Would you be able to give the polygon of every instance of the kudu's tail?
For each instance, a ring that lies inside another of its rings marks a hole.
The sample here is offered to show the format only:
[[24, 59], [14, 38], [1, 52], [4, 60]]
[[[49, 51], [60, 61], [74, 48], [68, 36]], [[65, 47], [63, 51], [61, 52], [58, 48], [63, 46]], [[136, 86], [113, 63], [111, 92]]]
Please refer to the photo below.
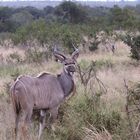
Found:
[[16, 89], [15, 90], [16, 83], [15, 83], [10, 90], [10, 95], [12, 100], [13, 110], [14, 108], [15, 120], [15, 137], [17, 137], [18, 126], [19, 116], [21, 110], [21, 106], [19, 101]]
[[21, 109], [19, 100], [18, 99], [17, 91], [15, 89], [15, 85], [11, 88], [10, 93], [11, 97], [14, 110], [15, 115], [18, 115], [19, 114]]

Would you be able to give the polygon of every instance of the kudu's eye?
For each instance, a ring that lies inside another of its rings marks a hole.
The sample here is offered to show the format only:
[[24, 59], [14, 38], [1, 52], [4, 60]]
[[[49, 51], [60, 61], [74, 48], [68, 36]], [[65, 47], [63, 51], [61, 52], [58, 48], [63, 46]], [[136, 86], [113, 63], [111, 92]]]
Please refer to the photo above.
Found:
[[75, 65], [74, 61], [73, 63], [65, 63], [64, 65], [66, 66], [71, 65]]

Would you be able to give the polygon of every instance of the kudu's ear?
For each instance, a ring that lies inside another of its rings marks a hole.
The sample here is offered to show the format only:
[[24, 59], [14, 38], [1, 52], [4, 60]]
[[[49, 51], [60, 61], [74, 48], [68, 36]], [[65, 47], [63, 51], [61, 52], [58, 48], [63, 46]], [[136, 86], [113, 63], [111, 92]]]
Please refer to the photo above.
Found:
[[73, 45], [75, 51], [72, 53], [72, 60], [73, 58], [76, 62], [77, 57], [78, 59], [79, 54], [79, 50]]
[[63, 54], [58, 51], [59, 50], [54, 49], [53, 54], [57, 62], [58, 60], [62, 63], [66, 58]]

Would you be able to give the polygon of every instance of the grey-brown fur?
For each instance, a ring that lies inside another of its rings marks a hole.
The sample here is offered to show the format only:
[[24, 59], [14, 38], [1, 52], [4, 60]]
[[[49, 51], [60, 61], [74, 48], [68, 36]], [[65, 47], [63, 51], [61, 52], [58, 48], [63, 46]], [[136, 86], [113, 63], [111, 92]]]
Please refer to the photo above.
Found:
[[58, 110], [58, 109], [60, 105], [65, 99], [74, 89], [73, 73], [75, 72], [75, 60], [78, 56], [79, 52], [77, 50], [73, 53], [71, 58], [67, 58], [59, 52], [55, 51], [54, 55], [64, 66], [63, 70], [61, 74], [57, 76], [49, 73], [43, 73], [40, 75], [36, 77], [26, 76], [19, 76], [13, 85], [10, 90], [14, 109], [15, 113], [15, 118], [16, 124], [15, 131], [17, 136], [18, 126], [18, 122], [22, 122], [21, 128], [25, 139], [29, 139], [24, 135], [26, 135], [24, 132], [26, 124], [30, 122], [33, 111], [34, 110], [41, 110], [40, 115], [40, 121], [39, 138], [40, 140], [41, 133], [45, 126], [46, 112], [48, 109], [51, 115], [50, 120], [50, 122], [52, 122], [57, 118]]

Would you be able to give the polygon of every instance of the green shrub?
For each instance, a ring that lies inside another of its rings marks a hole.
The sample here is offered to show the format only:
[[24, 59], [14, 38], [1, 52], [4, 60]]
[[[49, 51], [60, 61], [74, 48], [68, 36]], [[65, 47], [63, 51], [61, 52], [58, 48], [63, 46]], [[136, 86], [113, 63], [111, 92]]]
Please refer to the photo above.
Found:
[[52, 43], [53, 44], [57, 43], [58, 46], [58, 41], [60, 45], [64, 47], [64, 51], [65, 49], [68, 53], [72, 53], [73, 51], [73, 44], [77, 44], [76, 45], [80, 44], [83, 38], [84, 33], [85, 35], [89, 33], [89, 30], [94, 30], [90, 28], [92, 27], [88, 27], [85, 25], [73, 25], [69, 24], [51, 23], [46, 23], [43, 19], [36, 21], [35, 21], [29, 25], [23, 26], [17, 29], [12, 39], [14, 43], [15, 44], [19, 44], [19, 43], [27, 45], [26, 44], [28, 40], [38, 39], [37, 40], [42, 46], [45, 44], [47, 44], [49, 46], [53, 47]]
[[35, 48], [31, 48], [27, 50], [25, 54], [26, 56], [26, 61], [30, 63], [35, 63], [40, 64], [44, 61], [45, 61], [47, 57], [47, 53], [38, 49], [34, 47]]
[[135, 60], [140, 60], [140, 35], [138, 36], [133, 38], [133, 42], [131, 43], [133, 43], [131, 47], [132, 58], [137, 59]]
[[76, 111], [82, 115], [79, 116], [82, 116], [84, 120], [84, 122], [87, 122], [91, 124], [97, 128], [98, 129], [102, 129], [102, 127], [106, 128], [110, 133], [113, 133], [115, 130], [120, 124], [121, 117], [120, 116], [119, 112], [114, 111], [110, 112], [109, 113], [102, 110], [99, 110], [102, 108], [100, 100], [101, 95], [98, 94], [93, 97], [91, 97], [85, 96], [83, 101], [78, 103], [75, 109], [78, 110]]
[[7, 61], [11, 63], [12, 62], [17, 63], [21, 63], [23, 61], [20, 55], [16, 52], [15, 52], [11, 54], [10, 54], [7, 59]]
[[98, 44], [101, 42], [95, 42], [91, 43], [91, 45], [89, 46], [89, 50], [92, 51], [94, 51], [98, 49]]
[[90, 61], [88, 61], [84, 59], [82, 59], [78, 64], [80, 65], [81, 69], [85, 70], [90, 64]]
[[114, 65], [113, 61], [110, 59], [105, 59], [107, 60], [101, 59], [96, 61], [95, 60], [95, 65], [97, 69], [99, 69], [103, 67], [110, 68], [112, 68]]
[[132, 35], [127, 35], [127, 36], [123, 38], [123, 41], [128, 45], [131, 47], [131, 56], [133, 59], [140, 60], [140, 35], [136, 36]]

